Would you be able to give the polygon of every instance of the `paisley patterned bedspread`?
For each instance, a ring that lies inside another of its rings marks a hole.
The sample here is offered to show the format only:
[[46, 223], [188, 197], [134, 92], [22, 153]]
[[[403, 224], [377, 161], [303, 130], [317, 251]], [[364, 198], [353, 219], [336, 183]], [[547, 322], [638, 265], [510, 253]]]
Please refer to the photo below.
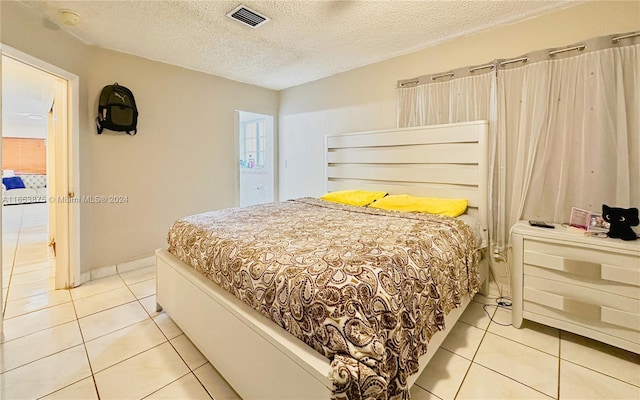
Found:
[[287, 202], [215, 211], [183, 218], [174, 223], [168, 234], [170, 252], [331, 360], [330, 376], [334, 384], [333, 399], [408, 399], [407, 376], [418, 371], [418, 358], [426, 352], [428, 341], [435, 332], [444, 329], [444, 316], [460, 304], [463, 294], [475, 294], [480, 286], [477, 266], [479, 259], [474, 232], [465, 223], [445, 216], [400, 213], [341, 205], [311, 198], [303, 198]]

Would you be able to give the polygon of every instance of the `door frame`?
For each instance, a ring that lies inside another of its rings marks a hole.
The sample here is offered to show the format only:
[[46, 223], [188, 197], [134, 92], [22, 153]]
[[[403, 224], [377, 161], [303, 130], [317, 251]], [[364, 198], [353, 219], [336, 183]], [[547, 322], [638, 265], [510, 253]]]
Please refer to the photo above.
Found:
[[[68, 256], [68, 263], [56, 263], [56, 289], [71, 288], [81, 283], [80, 258], [80, 205], [76, 202], [77, 198], [76, 194], [80, 192], [79, 177], [79, 133], [80, 129], [79, 106], [80, 91], [79, 86], [80, 80], [79, 76], [7, 45], [1, 44], [1, 54], [67, 81], [67, 113], [66, 126], [67, 160], [61, 160], [56, 156], [56, 171], [67, 171], [62, 175], [67, 177], [67, 182], [55, 182], [56, 194], [48, 194], [57, 198], [64, 197], [69, 201], [57, 201], [56, 204], [65, 208], [61, 215], [68, 214], [68, 223], [56, 224], [56, 237], [60, 238], [59, 245], [64, 243]], [[2, 300], [0, 297], [0, 319], [2, 315]]]

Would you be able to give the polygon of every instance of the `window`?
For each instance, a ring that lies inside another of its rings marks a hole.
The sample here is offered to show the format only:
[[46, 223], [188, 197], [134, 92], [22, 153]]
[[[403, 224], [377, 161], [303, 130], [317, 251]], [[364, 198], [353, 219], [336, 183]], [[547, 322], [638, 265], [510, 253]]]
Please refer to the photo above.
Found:
[[242, 127], [240, 141], [240, 167], [246, 169], [260, 169], [265, 168], [266, 155], [265, 151], [266, 147], [265, 130], [265, 122], [263, 118], [259, 120], [243, 122]]

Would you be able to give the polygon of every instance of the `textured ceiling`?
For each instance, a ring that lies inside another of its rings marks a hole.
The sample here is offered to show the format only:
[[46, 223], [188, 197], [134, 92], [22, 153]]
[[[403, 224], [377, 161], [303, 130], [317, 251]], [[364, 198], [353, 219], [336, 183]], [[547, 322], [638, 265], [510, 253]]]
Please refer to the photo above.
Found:
[[[239, 1], [137, 1], [23, 1], [29, 6], [86, 43], [277, 90], [301, 84], [420, 49], [473, 32], [535, 16], [556, 8], [570, 6], [577, 2], [536, 0], [486, 1], [393, 1], [246, 1], [241, 3], [269, 17], [271, 21], [254, 30], [224, 16], [238, 5]], [[79, 25], [71, 27], [60, 24], [59, 9], [72, 9], [82, 16]]]

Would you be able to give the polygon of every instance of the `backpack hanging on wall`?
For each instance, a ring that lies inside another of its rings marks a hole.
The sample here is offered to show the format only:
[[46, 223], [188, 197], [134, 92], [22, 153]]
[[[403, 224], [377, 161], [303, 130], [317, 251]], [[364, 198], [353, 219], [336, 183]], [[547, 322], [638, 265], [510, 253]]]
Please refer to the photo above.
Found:
[[97, 133], [101, 134], [104, 129], [120, 132], [125, 132], [133, 137], [137, 132], [137, 123], [138, 113], [133, 93], [127, 87], [120, 86], [117, 82], [112, 85], [107, 85], [102, 89], [99, 100], [97, 123]]

